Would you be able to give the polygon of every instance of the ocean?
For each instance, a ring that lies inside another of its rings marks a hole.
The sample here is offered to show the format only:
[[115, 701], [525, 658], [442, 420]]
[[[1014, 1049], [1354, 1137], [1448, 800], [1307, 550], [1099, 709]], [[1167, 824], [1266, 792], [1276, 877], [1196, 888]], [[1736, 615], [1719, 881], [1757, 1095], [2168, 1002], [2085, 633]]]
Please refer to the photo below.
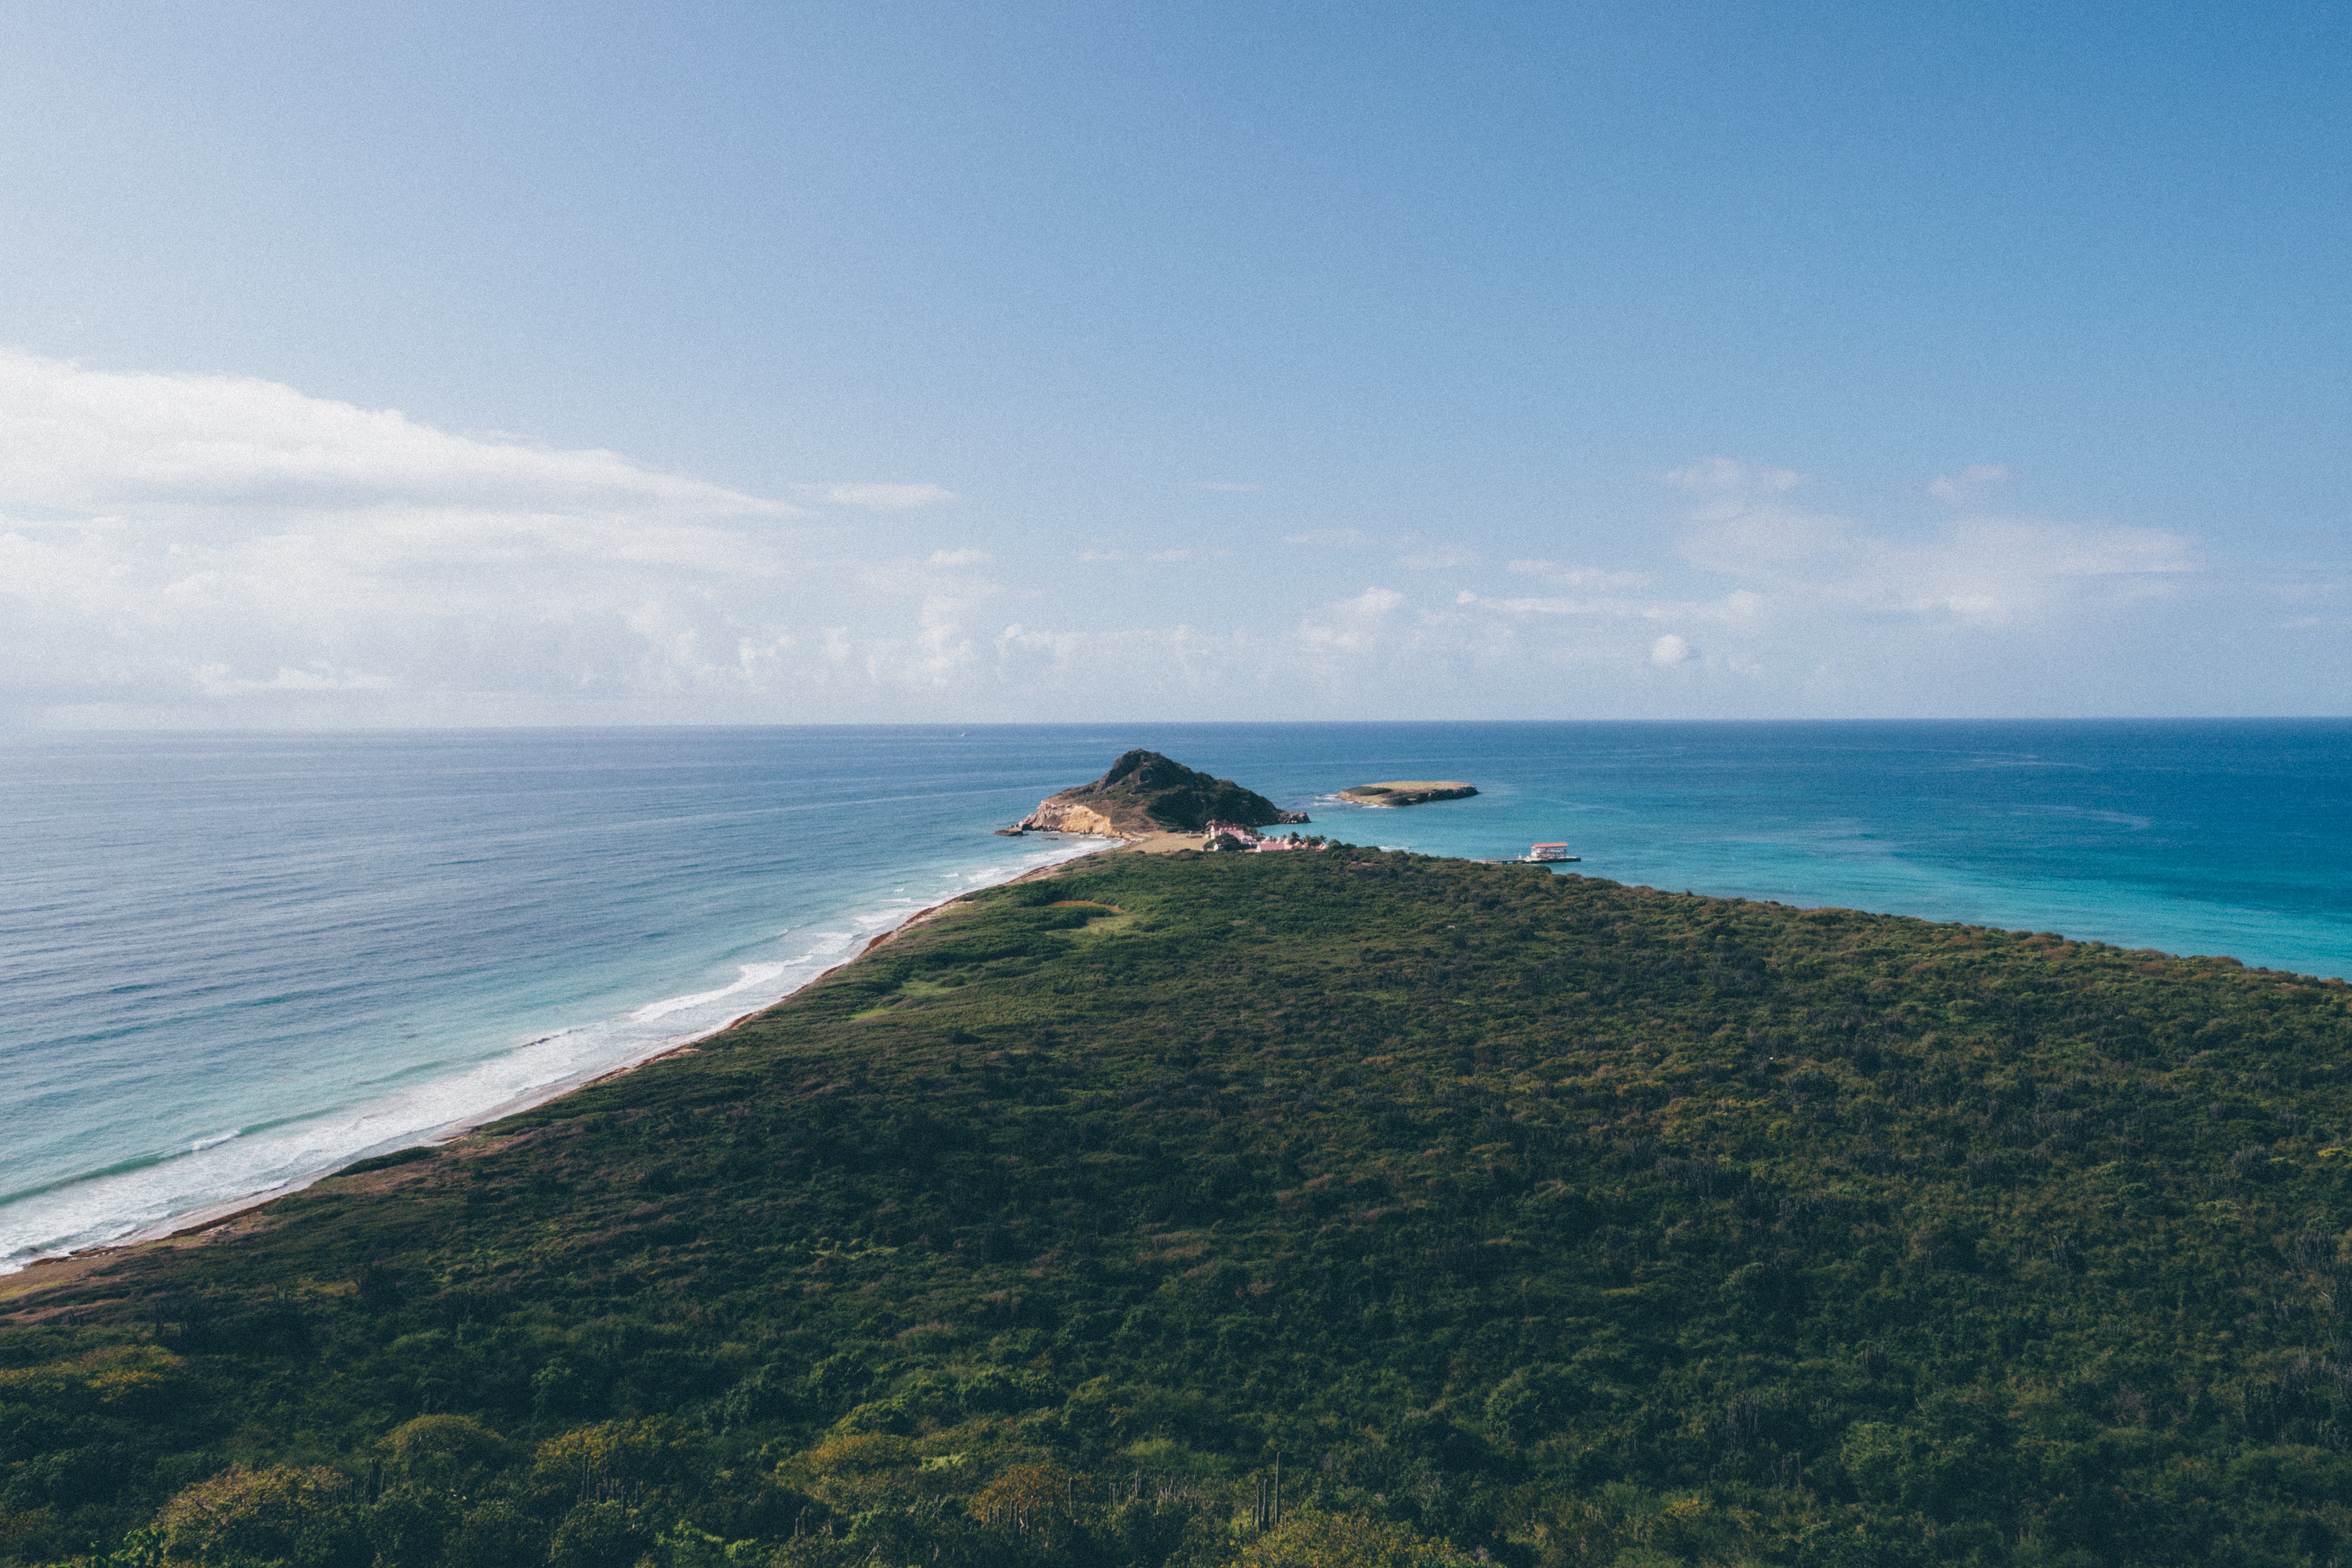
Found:
[[[1581, 874], [1663, 888], [2032, 929], [2336, 977], [2352, 974], [2352, 721], [1120, 725], [310, 733], [15, 734], [0, 748], [0, 1266], [161, 1229], [643, 1058], [773, 1002], [923, 906], [1090, 847], [1090, 841], [992, 836], [1049, 792], [1097, 775], [1121, 749], [1148, 745], [1311, 813], [1314, 834], [1439, 854], [1496, 858], [1566, 839]], [[1347, 784], [1391, 778], [1463, 778], [1476, 798], [1384, 811], [1331, 800]]]

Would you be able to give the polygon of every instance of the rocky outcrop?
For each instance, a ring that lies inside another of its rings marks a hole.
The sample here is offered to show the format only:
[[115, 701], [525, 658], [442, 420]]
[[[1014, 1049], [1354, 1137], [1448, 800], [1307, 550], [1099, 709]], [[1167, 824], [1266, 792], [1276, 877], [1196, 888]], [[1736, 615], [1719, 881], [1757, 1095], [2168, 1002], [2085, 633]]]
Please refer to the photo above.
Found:
[[1132, 831], [1150, 832], [1150, 827], [1136, 829], [1130, 820], [1124, 829], [1120, 821], [1094, 805], [1054, 798], [1042, 803], [1039, 808], [1015, 826], [1000, 831], [1010, 835], [1029, 831], [1055, 831], [1111, 837], [1128, 837]]
[[1385, 806], [1399, 806], [1473, 796], [1478, 793], [1474, 785], [1456, 781], [1392, 781], [1358, 785], [1339, 792], [1338, 798], [1358, 805]]
[[1133, 750], [1122, 754], [1100, 779], [1051, 795], [1018, 825], [999, 831], [1009, 836], [1032, 831], [1070, 832], [1133, 839], [1161, 832], [1200, 832], [1213, 821], [1249, 826], [1307, 823], [1306, 814], [1280, 811], [1269, 800], [1234, 783], [1186, 767], [1155, 752]]

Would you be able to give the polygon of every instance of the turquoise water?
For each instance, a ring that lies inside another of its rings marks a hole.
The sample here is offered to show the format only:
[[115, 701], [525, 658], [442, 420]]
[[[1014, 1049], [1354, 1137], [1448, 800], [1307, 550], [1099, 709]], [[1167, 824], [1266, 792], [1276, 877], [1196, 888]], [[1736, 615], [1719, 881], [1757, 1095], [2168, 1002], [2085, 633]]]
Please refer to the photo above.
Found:
[[1328, 776], [1464, 778], [1483, 789], [1475, 799], [1386, 811], [1323, 801], [1312, 807], [1324, 831], [1437, 854], [1517, 855], [1535, 840], [1569, 840], [1581, 872], [1634, 884], [2039, 930], [2177, 952], [2223, 953], [2294, 972], [2352, 976], [2352, 721], [2270, 721], [1641, 724], [1396, 727], [1360, 738], [1352, 729], [1302, 732], [1242, 762], [1297, 797]]
[[[1658, 887], [1996, 923], [2339, 976], [2352, 973], [2352, 722], [2183, 723], [1224, 725], [17, 737], [0, 742], [0, 1265], [131, 1234], [399, 1145], [705, 1033], [790, 991], [919, 908], [1088, 846], [990, 833], [1138, 743], [1251, 784], [1339, 838], [1480, 858], [1517, 854], [1535, 839], [1569, 839], [1582, 873]], [[1347, 806], [1328, 798], [1346, 784], [1399, 776], [1467, 778], [1479, 797], [1394, 811]]]

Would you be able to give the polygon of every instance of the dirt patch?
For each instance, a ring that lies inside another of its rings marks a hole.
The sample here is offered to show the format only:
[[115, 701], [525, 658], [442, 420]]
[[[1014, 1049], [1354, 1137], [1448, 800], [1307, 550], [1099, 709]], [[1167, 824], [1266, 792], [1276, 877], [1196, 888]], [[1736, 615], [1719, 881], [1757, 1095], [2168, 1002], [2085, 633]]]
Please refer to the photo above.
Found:
[[1124, 847], [1148, 854], [1171, 854], [1185, 850], [1200, 850], [1205, 848], [1206, 837], [1202, 834], [1163, 833], [1151, 834], [1130, 841]]
[[1463, 781], [1400, 780], [1360, 784], [1339, 792], [1339, 799], [1363, 805], [1399, 806], [1477, 795], [1476, 787]]

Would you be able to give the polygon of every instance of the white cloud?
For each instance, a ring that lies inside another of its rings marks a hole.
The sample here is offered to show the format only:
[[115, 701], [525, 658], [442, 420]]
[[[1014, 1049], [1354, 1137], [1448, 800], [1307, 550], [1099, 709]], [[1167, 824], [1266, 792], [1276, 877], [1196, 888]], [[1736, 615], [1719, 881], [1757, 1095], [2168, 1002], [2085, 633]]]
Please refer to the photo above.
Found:
[[1861, 532], [1846, 520], [1774, 504], [1747, 505], [1717, 501], [1693, 513], [1693, 521], [1711, 525], [1685, 534], [1680, 552], [1685, 559], [1706, 569], [1739, 574], [1771, 574], [1832, 558], [1863, 546]]
[[[1291, 674], [1289, 650], [1268, 648], [1245, 629], [1221, 634], [1202, 633], [1187, 625], [1109, 631], [1059, 630], [1030, 626], [1015, 621], [995, 637], [992, 675], [1000, 689], [1022, 693], [1024, 717], [1034, 711], [1027, 704], [1040, 694], [1051, 693], [1082, 700], [1100, 693], [1108, 680], [1148, 698], [1166, 710], [1221, 693], [1239, 692]], [[1213, 714], [1224, 710], [1213, 707], [1198, 710]]]
[[[1658, 593], [1655, 574], [1531, 557], [1508, 562], [1513, 573], [1566, 592], [1490, 597], [1466, 588], [1420, 608], [1388, 589], [1325, 605], [1303, 617], [1297, 634], [1318, 689], [1370, 706], [1383, 693], [1514, 690], [1579, 694], [1577, 710], [1601, 712], [1666, 700], [1700, 712], [1716, 703], [1779, 700], [1782, 711], [1937, 712], [1991, 701], [2009, 711], [2063, 711], [2081, 669], [2099, 667], [2099, 647], [2162, 637], [2148, 605], [2181, 596], [2200, 563], [2196, 543], [2183, 535], [2103, 521], [1963, 513], [1927, 530], [1876, 525], [1804, 505], [1797, 470], [1717, 460], [1676, 471], [1673, 483], [1692, 495], [1676, 547], [1687, 567], [1683, 592]], [[1716, 679], [1672, 692], [1650, 679], [1658, 670], [1705, 668]], [[1733, 695], [1721, 679], [1738, 679], [1754, 697]]]
[[1508, 563], [1508, 570], [1515, 574], [1532, 576], [1564, 586], [1581, 588], [1626, 590], [1645, 586], [1655, 581], [1655, 574], [1633, 572], [1614, 572], [1540, 559], [1517, 559]]
[[395, 410], [369, 411], [247, 377], [95, 371], [13, 350], [0, 350], [0, 506], [72, 513], [144, 507], [352, 512], [382, 506], [459, 510], [521, 508], [531, 511], [686, 518], [791, 514], [798, 509], [690, 478], [646, 469], [608, 450], [559, 450], [467, 437], [415, 423]]
[[1706, 570], [1738, 576], [1792, 607], [1801, 604], [1917, 617], [1996, 623], [2057, 612], [2071, 604], [2168, 593], [2170, 580], [2200, 565], [2193, 542], [2179, 534], [2147, 529], [2030, 517], [1963, 517], [1922, 539], [1874, 532], [1849, 520], [1768, 503], [1702, 509], [1681, 548], [1685, 559]]
[[[0, 715], [118, 722], [452, 722], [1072, 717], [1116, 710], [1204, 717], [1297, 713], [1304, 675], [1319, 712], [1350, 717], [1697, 711], [1737, 676], [1787, 711], [1826, 693], [1847, 710], [1945, 711], [1954, 689], [2058, 691], [2074, 669], [2112, 668], [2119, 633], [2170, 648], [2170, 606], [2134, 607], [2185, 590], [2200, 563], [2191, 540], [2126, 525], [1956, 511], [1929, 531], [1882, 527], [1804, 506], [1796, 471], [1715, 460], [1676, 472], [1685, 504], [1674, 592], [1648, 573], [1526, 557], [1507, 563], [1528, 594], [1491, 599], [1468, 591], [1417, 601], [1384, 585], [1330, 600], [1329, 561], [1251, 574], [1246, 595], [1198, 573], [1093, 572], [1079, 563], [1220, 559], [1211, 543], [1149, 552], [986, 542], [1021, 568], [995, 582], [992, 551], [969, 545], [860, 556], [857, 532], [778, 500], [597, 450], [562, 450], [455, 433], [244, 377], [119, 374], [0, 351]], [[1420, 571], [1467, 559], [1456, 547], [1341, 527], [1291, 535], [1311, 548], [1383, 547]], [[834, 505], [916, 504], [947, 498], [938, 486], [817, 487], [800, 493]], [[2314, 589], [2291, 608], [2265, 595], [2263, 620], [2335, 605]], [[1658, 678], [1677, 665], [1705, 666], [1706, 681]], [[1189, 621], [1262, 617], [1205, 633]]]
[[226, 665], [204, 665], [193, 672], [199, 689], [210, 696], [237, 695], [257, 691], [323, 691], [389, 689], [396, 683], [389, 677], [332, 668], [322, 661], [304, 669], [280, 668], [273, 678], [264, 680], [236, 678]]
[[[1190, 548], [1176, 548], [1145, 553], [1139, 556], [1118, 550], [1087, 550], [1078, 552], [1076, 558], [1080, 562], [1093, 563], [1120, 563], [1135, 560], [1151, 563], [1180, 563], [1192, 558], [1197, 552]], [[1214, 558], [1225, 558], [1232, 553], [1224, 550], [1206, 552]]]
[[795, 485], [793, 489], [815, 500], [828, 504], [852, 506], [878, 510], [896, 510], [943, 503], [959, 499], [955, 493], [935, 483], [896, 483], [860, 481], [837, 481]]
[[742, 679], [731, 650], [741, 635], [784, 637], [762, 600], [792, 586], [790, 506], [690, 477], [647, 470], [612, 452], [559, 450], [483, 441], [247, 377], [106, 373], [10, 351], [0, 353], [0, 701], [17, 704], [343, 700], [425, 692], [660, 693]]
[[1664, 474], [1665, 481], [1709, 498], [1703, 505], [1701, 515], [1723, 514], [1761, 499], [1791, 491], [1802, 484], [1805, 477], [1795, 470], [1756, 466], [1720, 457]]
[[1475, 605], [1485, 613], [1517, 616], [1633, 616], [1641, 615], [1643, 607], [1636, 602], [1621, 599], [1520, 596], [1501, 598], [1480, 595], [1466, 590], [1457, 595], [1456, 604], [1466, 606]]
[[1749, 494], [1783, 492], [1796, 488], [1803, 482], [1804, 476], [1796, 470], [1757, 466], [1727, 458], [1718, 457], [1668, 472], [1664, 477], [1668, 482], [1689, 489]]
[[1399, 564], [1408, 569], [1419, 571], [1453, 569], [1477, 564], [1481, 558], [1475, 552], [1454, 547], [1441, 547], [1433, 550], [1408, 554], [1399, 558]]
[[1311, 650], [1320, 653], [1358, 653], [1380, 645], [1393, 636], [1391, 628], [1396, 614], [1406, 603], [1403, 594], [1374, 585], [1355, 597], [1329, 604], [1302, 620], [1296, 636]]
[[1932, 496], [1955, 505], [1970, 504], [2009, 479], [2009, 470], [2002, 465], [1970, 465], [1956, 476], [1938, 476], [1927, 487]]
[[1756, 623], [1767, 601], [1753, 591], [1739, 588], [1713, 600], [1649, 600], [1622, 596], [1570, 597], [1565, 596], [1487, 597], [1465, 590], [1457, 595], [1456, 604], [1465, 607], [1475, 606], [1481, 616], [1523, 618], [1578, 617], [1591, 620], [1700, 620], [1728, 625]]

